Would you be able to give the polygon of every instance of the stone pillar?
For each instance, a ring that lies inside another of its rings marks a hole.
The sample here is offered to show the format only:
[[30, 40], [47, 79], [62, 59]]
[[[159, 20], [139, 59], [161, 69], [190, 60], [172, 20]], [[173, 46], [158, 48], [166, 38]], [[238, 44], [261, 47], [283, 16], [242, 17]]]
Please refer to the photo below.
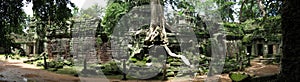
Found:
[[263, 55], [265, 58], [268, 54], [268, 45], [267, 44], [263, 44]]
[[26, 44], [26, 48], [25, 52], [26, 50], [26, 55], [29, 56], [30, 54], [30, 45]]
[[273, 54], [276, 55], [277, 55], [278, 51], [277, 53], [278, 49], [278, 44], [274, 44], [273, 51], [274, 51]]
[[36, 47], [35, 51], [36, 49], [35, 53], [37, 54], [40, 54], [40, 41], [38, 40], [36, 40], [36, 46], [35, 49]]
[[273, 58], [276, 54], [276, 44], [273, 44], [272, 47], [272, 56]]
[[42, 43], [44, 44], [44, 50], [43, 48], [44, 52], [48, 52], [47, 46], [48, 46], [47, 42]]
[[281, 49], [279, 44], [277, 44], [274, 46], [275, 50], [274, 52], [275, 56], [280, 55], [280, 49]]
[[36, 42], [33, 42], [33, 56], [35, 56], [36, 52]]
[[48, 58], [49, 59], [53, 59], [52, 48], [52, 43], [50, 39], [47, 43], [48, 43], [47, 46]]
[[252, 44], [251, 43], [252, 48], [251, 46], [251, 50], [250, 54], [253, 56], [257, 55], [255, 53], [255, 46]]
[[253, 51], [252, 51], [254, 56], [258, 56], [258, 51], [257, 44], [252, 44], [253, 48], [252, 46]]

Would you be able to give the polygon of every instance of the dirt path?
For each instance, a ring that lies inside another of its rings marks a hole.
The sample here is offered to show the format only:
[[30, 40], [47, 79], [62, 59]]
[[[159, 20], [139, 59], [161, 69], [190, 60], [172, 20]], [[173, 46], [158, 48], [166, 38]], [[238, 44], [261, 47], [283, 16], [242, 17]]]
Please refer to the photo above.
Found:
[[251, 75], [258, 76], [265, 76], [277, 74], [281, 71], [280, 70], [279, 65], [267, 65], [260, 62], [258, 58], [255, 59], [250, 62], [251, 63], [251, 67], [246, 68], [245, 71], [247, 73]]
[[[251, 63], [251, 66], [244, 69], [246, 70], [240, 72], [245, 72], [251, 75], [251, 76], [258, 77], [271, 75], [278, 74], [280, 71], [279, 65], [268, 65], [264, 64], [259, 61], [259, 58], [254, 58], [256, 59], [251, 60], [250, 65]], [[232, 80], [230, 79], [228, 74], [222, 74], [218, 76], [220, 77], [219, 82], [232, 82]], [[198, 76], [195, 80], [199, 81], [200, 82], [204, 82], [204, 78], [205, 80], [206, 76]]]
[[65, 75], [53, 73], [48, 71], [39, 69], [40, 68], [29, 64], [25, 64], [20, 61], [5, 61], [1, 60], [0, 63], [0, 81], [19, 82], [33, 81], [42, 82], [56, 82], [60, 81], [69, 82], [77, 82], [80, 80], [76, 77], [74, 77], [69, 75]]
[[[42, 69], [33, 65], [24, 63], [19, 60], [6, 60], [5, 62], [3, 58], [0, 58], [0, 82], [47, 82], [163, 82], [159, 80], [127, 80], [127, 81], [116, 79], [95, 78], [83, 78], [75, 77], [70, 75], [58, 74], [44, 70], [40, 70]], [[254, 60], [252, 60], [251, 63], [252, 66], [245, 69], [245, 72], [255, 76], [261, 76], [272, 75], [278, 73], [279, 73], [279, 65], [267, 65], [263, 64], [258, 61]], [[224, 79], [220, 81], [222, 82], [226, 82], [231, 80], [229, 79], [228, 81], [229, 76], [228, 78], [228, 74], [224, 74], [227, 75], [227, 76], [222, 76], [227, 78]], [[166, 82], [178, 82], [178, 81], [170, 80], [168, 81], [163, 81]], [[184, 81], [179, 81], [181, 82], [190, 82], [186, 80], [182, 80]]]
[[[97, 78], [87, 78], [71, 76], [71, 75], [58, 74], [44, 70], [40, 69], [40, 68], [30, 64], [27, 64], [20, 61], [22, 60], [6, 60], [2, 58], [0, 58], [0, 82], [163, 82], [160, 80], [125, 80], [127, 81], [116, 79]], [[163, 81], [166, 82], [177, 82], [175, 81]]]

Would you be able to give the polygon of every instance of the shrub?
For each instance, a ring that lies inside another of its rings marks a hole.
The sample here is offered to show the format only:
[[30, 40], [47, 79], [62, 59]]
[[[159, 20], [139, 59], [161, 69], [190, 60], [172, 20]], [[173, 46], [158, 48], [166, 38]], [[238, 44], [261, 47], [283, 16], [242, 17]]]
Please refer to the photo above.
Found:
[[74, 68], [65, 68], [61, 69], [59, 69], [55, 72], [57, 73], [62, 74], [70, 74], [68, 75], [78, 76], [78, 71]]
[[247, 74], [242, 72], [233, 72], [229, 74], [229, 76], [233, 81], [237, 82], [249, 80], [250, 76], [250, 75]]
[[63, 62], [57, 61], [59, 62], [55, 61], [49, 61], [51, 62], [46, 62], [48, 63], [48, 67], [51, 68], [59, 68], [57, 69], [62, 68], [63, 68], [64, 64]]
[[73, 61], [72, 61], [67, 60], [63, 61], [64, 65], [71, 66], [73, 66], [74, 62], [73, 64]]
[[37, 62], [37, 66], [43, 66], [45, 65], [41, 62]]
[[107, 63], [102, 65], [100, 71], [101, 69], [103, 73], [107, 75], [120, 74], [122, 74], [121, 70], [119, 70], [119, 68], [115, 62], [112, 61]]
[[229, 73], [231, 71], [235, 71], [242, 70], [247, 67], [248, 62], [246, 58], [245, 60], [245, 58], [240, 61], [237, 61], [236, 58], [231, 58], [229, 57], [225, 59], [224, 69], [223, 73]]
[[47, 62], [49, 68], [55, 68], [55, 63], [56, 65], [55, 61], [49, 61], [51, 62]]

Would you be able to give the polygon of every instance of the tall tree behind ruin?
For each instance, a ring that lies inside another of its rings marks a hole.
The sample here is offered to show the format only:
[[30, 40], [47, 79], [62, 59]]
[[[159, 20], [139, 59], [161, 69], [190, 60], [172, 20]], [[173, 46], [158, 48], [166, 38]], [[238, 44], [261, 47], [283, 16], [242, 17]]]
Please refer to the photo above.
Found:
[[24, 4], [20, 1], [10, 0], [0, 0], [0, 43], [0, 47], [4, 47], [6, 53], [9, 53], [10, 51], [10, 47], [12, 46], [13, 42], [14, 41], [10, 38], [10, 34], [12, 33], [16, 33], [19, 34], [23, 32], [22, 30], [24, 25], [25, 25], [25, 19], [26, 15], [22, 9], [23, 5]]
[[[47, 46], [47, 50], [50, 57], [49, 57], [51, 60], [52, 56], [51, 51], [52, 51], [50, 46], [51, 44], [51, 40], [55, 35], [57, 30], [63, 30], [66, 32], [68, 28], [68, 24], [67, 22], [73, 15], [72, 16], [72, 11], [68, 5], [69, 5], [74, 8], [75, 6], [76, 5], [69, 0], [26, 0], [28, 4], [29, 3], [32, 2], [33, 6], [32, 8], [35, 19], [41, 23], [37, 24], [40, 26], [38, 27], [36, 27], [38, 36], [39, 37], [41, 41], [46, 41], [50, 44]], [[66, 36], [70, 36], [68, 35], [63, 35]]]

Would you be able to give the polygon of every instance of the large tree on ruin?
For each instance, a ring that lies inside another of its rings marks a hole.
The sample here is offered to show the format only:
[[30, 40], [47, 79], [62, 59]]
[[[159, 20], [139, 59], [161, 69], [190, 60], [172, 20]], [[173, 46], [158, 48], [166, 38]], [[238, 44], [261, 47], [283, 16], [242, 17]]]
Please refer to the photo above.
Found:
[[185, 64], [192, 67], [192, 66], [189, 61], [186, 57], [182, 55], [178, 55], [174, 53], [169, 49], [168, 45], [168, 41], [165, 24], [166, 23], [165, 21], [163, 8], [160, 0], [152, 0], [150, 1], [151, 11], [151, 21], [149, 29], [147, 31], [145, 40], [146, 42], [150, 42], [152, 44], [154, 43], [154, 39], [157, 37], [159, 37], [160, 41], [160, 45], [164, 46], [164, 48], [169, 56], [175, 57], [177, 58], [181, 58]]
[[[116, 33], [112, 31], [114, 30], [112, 29], [122, 29], [115, 26], [118, 26], [117, 22], [120, 22], [121, 18], [126, 18], [126, 13], [127, 15], [129, 11], [134, 10], [134, 8], [141, 7], [146, 7], [141, 5], [149, 5], [150, 3], [149, 14], [151, 14], [150, 21], [149, 23], [148, 21], [145, 29], [143, 25], [142, 28], [138, 30], [135, 31], [134, 36], [145, 35], [147, 36], [139, 37], [143, 39], [143, 44], [139, 44], [141, 43], [139, 41], [135, 41], [133, 46], [138, 45], [143, 45], [148, 46], [149, 50], [152, 46], [158, 46], [158, 45], [163, 47], [169, 56], [170, 56], [182, 59], [185, 64], [189, 66], [191, 66], [190, 62], [185, 56], [176, 54], [171, 51], [167, 35], [166, 30], [169, 30], [176, 29], [169, 24], [164, 16], [164, 9], [166, 4], [175, 3], [176, 3], [175, 0], [152, 0], [142, 1], [138, 0], [126, 1], [125, 2], [116, 0], [118, 1], [116, 1], [111, 3], [110, 2], [106, 10], [105, 15], [102, 22], [103, 30], [102, 34], [100, 35], [103, 42], [104, 43], [108, 42], [110, 38], [112, 33]], [[137, 54], [142, 54], [142, 47], [140, 46], [138, 47], [130, 48], [134, 52], [131, 52], [131, 56], [130, 58], [136, 55]], [[126, 24], [133, 24], [132, 20], [128, 20]], [[150, 17], [141, 17], [138, 19], [143, 19], [139, 21], [141, 21]], [[174, 7], [181, 6], [179, 5], [171, 5]], [[107, 37], [108, 38], [103, 38], [103, 37]], [[115, 9], [118, 8], [118, 10]], [[133, 25], [136, 26], [138, 25]], [[130, 27], [126, 28], [127, 29]], [[118, 41], [120, 40], [115, 40]]]

